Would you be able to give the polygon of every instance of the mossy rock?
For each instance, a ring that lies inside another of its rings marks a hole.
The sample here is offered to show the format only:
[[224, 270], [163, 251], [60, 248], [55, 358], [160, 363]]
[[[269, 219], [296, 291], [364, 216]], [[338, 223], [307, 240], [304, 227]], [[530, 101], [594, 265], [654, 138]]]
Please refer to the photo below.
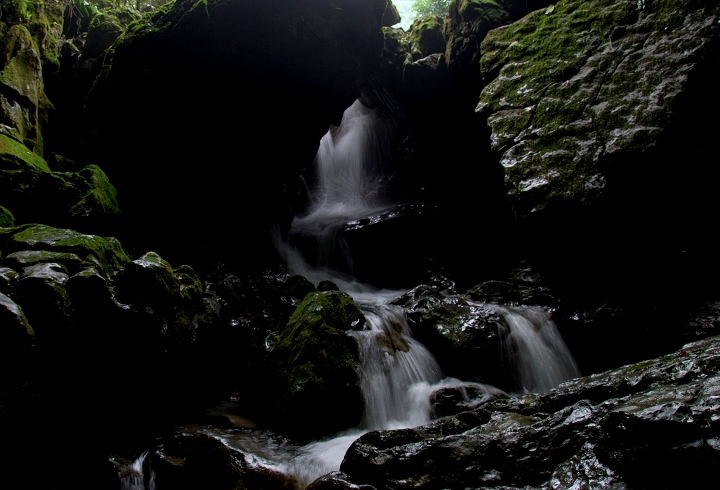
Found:
[[179, 291], [182, 303], [188, 306], [193, 306], [200, 311], [204, 309], [203, 296], [203, 285], [192, 267], [188, 265], [182, 265], [174, 269], [174, 274], [179, 286]]
[[446, 49], [445, 39], [443, 33], [443, 26], [444, 22], [442, 17], [432, 15], [421, 18], [414, 21], [410, 29], [407, 40], [410, 45], [410, 50], [415, 60], [434, 54], [440, 53], [444, 53]]
[[489, 307], [471, 302], [469, 297], [462, 295], [441, 293], [437, 288], [422, 284], [397, 299], [395, 303], [406, 308], [408, 317], [411, 322], [414, 336], [428, 348], [438, 360], [447, 375], [462, 379], [489, 383], [504, 387], [503, 375], [496, 368], [502, 364], [500, 358], [500, 333], [503, 328], [500, 317]]
[[50, 172], [50, 168], [44, 159], [31, 151], [23, 144], [14, 139], [0, 133], [0, 184], [5, 188], [3, 182], [11, 175], [20, 172], [28, 172], [34, 174]]
[[120, 19], [111, 12], [102, 12], [94, 16], [89, 26], [85, 44], [82, 51], [83, 58], [88, 59], [96, 58], [100, 56], [119, 38], [125, 28], [121, 23]]
[[148, 252], [141, 257], [128, 263], [116, 279], [118, 298], [123, 302], [149, 305], [166, 310], [172, 308], [174, 293], [180, 291], [180, 285], [170, 264], [154, 252]]
[[286, 328], [283, 332], [294, 329], [300, 326], [313, 328], [322, 324], [326, 324], [333, 328], [344, 331], [362, 328], [365, 318], [352, 299], [348, 294], [340, 291], [322, 291], [308, 294], [297, 308], [289, 320]]
[[79, 256], [73, 253], [49, 251], [45, 250], [26, 250], [10, 253], [5, 258], [4, 265], [16, 270], [21, 270], [26, 267], [40, 263], [60, 263], [69, 269], [76, 268], [84, 262]]
[[112, 237], [108, 238], [82, 234], [72, 230], [55, 228], [44, 225], [30, 225], [13, 230], [5, 235], [7, 240], [4, 249], [9, 253], [28, 250], [75, 254], [83, 260], [96, 263], [101, 267], [104, 273], [109, 276], [114, 274], [130, 261], [118, 240]]
[[4, 122], [1, 132], [23, 143], [38, 154], [42, 154], [43, 145], [42, 141], [41, 126], [47, 115], [47, 111], [52, 107], [45, 95], [42, 74], [42, 64], [38, 48], [31, 34], [24, 25], [13, 25], [3, 37], [5, 49], [0, 76], [0, 86], [4, 87], [0, 102]]
[[9, 228], [15, 226], [15, 218], [9, 210], [4, 207], [0, 205], [0, 227]]
[[155, 323], [163, 326], [158, 331], [160, 341], [168, 349], [178, 352], [190, 352], [197, 339], [201, 317], [206, 311], [206, 305], [203, 300], [203, 289], [202, 284], [191, 267], [181, 266], [174, 270], [168, 262], [154, 252], [149, 252], [141, 257], [127, 264], [121, 272], [113, 278], [114, 290], [118, 301], [131, 305], [136, 309], [146, 311], [155, 317]]
[[271, 353], [268, 362], [273, 375], [273, 414], [270, 421], [283, 433], [303, 439], [317, 438], [358, 424], [362, 414], [362, 401], [358, 384], [357, 366], [359, 357], [357, 343], [344, 330], [359, 326], [363, 319], [363, 315], [347, 294], [337, 291], [309, 293], [292, 316]]
[[69, 217], [74, 218], [94, 218], [121, 214], [117, 196], [117, 191], [105, 174], [97, 165], [89, 165], [79, 172], [72, 175], [73, 179], [67, 179], [73, 183], [76, 192], [70, 198]]
[[503, 2], [492, 0], [459, 0], [451, 2], [443, 29], [444, 36], [447, 41], [447, 47], [444, 58], [450, 67], [475, 73], [479, 57], [479, 45], [490, 30], [509, 24], [512, 20], [512, 16]]
[[[89, 165], [78, 172], [52, 172], [47, 162], [24, 145], [16, 140], [0, 134], [0, 190], [5, 200], [5, 204], [17, 210], [18, 218], [25, 222], [54, 222], [59, 221], [64, 224], [74, 226], [79, 223], [108, 218], [120, 214], [116, 189], [102, 170], [96, 165]], [[53, 162], [61, 162], [62, 166], [72, 166], [71, 161], [55, 155]], [[52, 201], [54, 206], [48, 206], [47, 201]]]
[[[670, 144], [668, 128], [687, 124], [679, 122], [691, 87], [702, 84], [712, 58], [719, 29], [706, 20], [720, 14], [717, 2], [699, 0], [682, 4], [672, 1], [646, 3], [627, 0], [615, 2], [565, 0], [545, 9], [534, 12], [508, 27], [492, 31], [481, 44], [481, 75], [487, 84], [482, 91], [477, 109], [492, 131], [492, 147], [505, 171], [505, 177], [516, 218], [522, 222], [541, 220], [566, 225], [568, 220], [581, 221], [577, 214], [602, 205], [614, 190], [627, 187], [638, 193], [643, 185], [649, 195], [643, 198], [628, 197], [645, 203], [648, 199], [664, 200], [667, 193], [675, 193], [676, 182], [664, 182], [655, 175], [659, 172], [675, 173], [674, 168], [658, 169], [665, 155], [652, 153], [665, 144], [670, 151], [682, 142]], [[648, 179], [667, 188], [657, 191], [647, 184]], [[694, 182], [698, 177], [694, 174], [677, 180]], [[627, 179], [635, 179], [637, 186], [627, 184]]]

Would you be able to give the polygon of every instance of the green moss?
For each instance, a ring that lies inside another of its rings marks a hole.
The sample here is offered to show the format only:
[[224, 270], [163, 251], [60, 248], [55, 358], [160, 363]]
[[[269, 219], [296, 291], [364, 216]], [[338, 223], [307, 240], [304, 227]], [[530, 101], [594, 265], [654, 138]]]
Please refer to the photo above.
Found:
[[482, 91], [476, 111], [486, 119], [492, 131], [492, 148], [501, 158], [517, 218], [570, 201], [582, 205], [595, 202], [601, 195], [606, 181], [597, 165], [603, 155], [617, 152], [640, 153], [654, 144], [671, 121], [671, 105], [686, 72], [690, 71], [697, 56], [692, 54], [703, 36], [682, 31], [692, 25], [700, 26], [708, 14], [709, 2], [696, 0], [690, 5], [671, 0], [655, 3], [645, 11], [636, 2], [601, 0], [585, 2], [565, 0], [548, 9], [539, 10], [506, 27], [490, 32], [481, 45], [480, 71], [487, 84]]
[[24, 145], [15, 140], [4, 135], [0, 134], [0, 180], [3, 172], [14, 173], [24, 171], [30, 171], [34, 173], [43, 172], [51, 172], [44, 159], [32, 152]]
[[181, 302], [190, 307], [194, 307], [198, 309], [203, 309], [207, 307], [203, 303], [203, 287], [202, 283], [193, 269], [188, 265], [182, 265], [174, 269], [174, 275], [179, 284], [179, 293], [181, 298]]
[[70, 217], [83, 217], [109, 215], [115, 215], [120, 214], [120, 209], [117, 196], [117, 191], [105, 174], [100, 168], [95, 165], [91, 165], [76, 174], [76, 187], [78, 187], [80, 192], [76, 202], [70, 207], [69, 211]]
[[33, 105], [38, 106], [40, 94], [42, 90], [41, 65], [38, 48], [29, 30], [23, 25], [14, 25], [9, 29], [5, 46], [5, 53], [6, 62], [0, 74], [0, 83], [12, 88], [31, 101]]
[[7, 248], [12, 251], [25, 250], [48, 250], [73, 253], [86, 260], [98, 261], [107, 274], [117, 271], [130, 261], [118, 241], [114, 238], [104, 238], [92, 235], [85, 235], [68, 229], [59, 229], [44, 225], [33, 225], [13, 235], [8, 242]]
[[15, 219], [12, 213], [4, 207], [0, 205], [0, 227], [7, 228], [15, 226]]
[[364, 321], [364, 317], [348, 294], [338, 291], [310, 292], [297, 308], [289, 320], [286, 328], [292, 330], [301, 327], [308, 327], [313, 328], [324, 323], [338, 330], [360, 329]]

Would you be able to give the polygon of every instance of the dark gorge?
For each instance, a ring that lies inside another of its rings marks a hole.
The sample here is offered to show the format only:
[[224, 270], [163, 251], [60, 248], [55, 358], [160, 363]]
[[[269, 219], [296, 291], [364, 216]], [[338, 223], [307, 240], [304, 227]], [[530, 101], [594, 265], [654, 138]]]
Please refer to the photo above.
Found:
[[720, 211], [714, 187], [720, 176], [714, 144], [720, 64], [720, 6], [712, 0], [578, 1], [451, 0], [447, 16], [418, 18], [408, 31], [392, 27], [400, 21], [390, 0], [176, 0], [170, 3], [62, 0], [0, 0], [0, 404], [3, 480], [9, 488], [176, 489], [439, 489], [702, 488], [715, 478], [720, 462], [720, 312], [719, 264], [713, 232]]

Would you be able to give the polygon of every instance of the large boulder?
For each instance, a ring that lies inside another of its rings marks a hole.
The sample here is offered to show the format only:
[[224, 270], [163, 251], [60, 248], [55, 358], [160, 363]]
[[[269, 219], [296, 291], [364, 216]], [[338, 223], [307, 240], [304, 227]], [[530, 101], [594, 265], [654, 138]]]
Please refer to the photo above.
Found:
[[304, 439], [315, 438], [357, 425], [360, 421], [363, 407], [359, 386], [358, 371], [359, 356], [357, 342], [345, 331], [362, 328], [364, 317], [352, 300], [347, 294], [339, 291], [323, 291], [308, 294], [292, 315], [268, 358], [269, 390], [265, 395], [270, 398], [272, 410], [268, 422], [284, 433]]
[[[534, 12], [509, 26], [491, 31], [480, 46], [480, 70], [484, 85], [476, 112], [490, 130], [491, 161], [503, 170], [508, 199], [518, 226], [515, 235], [518, 253], [533, 260], [555, 286], [554, 291], [563, 298], [564, 323], [594, 337], [597, 330], [617, 332], [628, 337], [627, 347], [617, 349], [623, 361], [654, 355], [678, 346], [678, 331], [687, 313], [718, 297], [715, 276], [720, 266], [715, 253], [698, 230], [708, 229], [720, 210], [710, 196], [719, 171], [708, 158], [714, 151], [715, 124], [706, 122], [697, 113], [720, 109], [715, 87], [710, 81], [720, 59], [718, 44], [720, 11], [716, 2], [694, 1], [679, 5], [671, 1], [576, 2], [571, 0]], [[682, 161], [696, 162], [692, 167], [677, 164]], [[600, 344], [615, 349], [610, 340]]]

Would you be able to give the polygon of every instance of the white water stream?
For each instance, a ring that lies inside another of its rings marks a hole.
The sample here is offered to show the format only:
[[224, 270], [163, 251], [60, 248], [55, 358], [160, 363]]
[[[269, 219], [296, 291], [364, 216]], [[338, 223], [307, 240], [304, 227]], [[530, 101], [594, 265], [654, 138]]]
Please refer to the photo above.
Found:
[[[357, 340], [360, 354], [360, 380], [365, 406], [361, 424], [331, 438], [301, 446], [276, 442], [271, 435], [236, 433], [233, 438], [221, 436], [228, 445], [238, 447], [252, 454], [253, 462], [292, 475], [301, 489], [322, 475], [339, 469], [345, 453], [354, 440], [370, 430], [414, 427], [431, 422], [431, 394], [440, 387], [465, 386], [474, 384], [445, 377], [435, 359], [425, 346], [413, 338], [403, 309], [388, 303], [405, 292], [381, 290], [354, 280], [352, 257], [339, 233], [347, 222], [381, 213], [394, 205], [385, 199], [383, 170], [390, 156], [388, 123], [358, 101], [345, 111], [341, 126], [330, 130], [322, 139], [315, 162], [317, 183], [311, 193], [311, 205], [307, 213], [294, 219], [289, 235], [289, 242], [300, 239], [316, 245], [315, 255], [308, 258], [287, 242], [278, 241], [277, 245], [292, 272], [303, 275], [314, 283], [328, 279], [350, 294], [363, 312], [367, 320], [364, 330], [349, 333]], [[497, 307], [510, 329], [505, 342], [505, 353], [512, 357], [520, 376], [524, 392], [545, 391], [578, 374], [577, 368], [552, 322], [543, 310]], [[142, 489], [142, 460], [137, 470], [124, 485], [123, 489]], [[496, 392], [496, 388], [477, 385], [487, 392]]]
[[[317, 253], [312, 264], [295, 249], [285, 244], [279, 246], [293, 272], [303, 275], [315, 283], [328, 278], [352, 296], [365, 315], [367, 322], [364, 330], [352, 332], [358, 343], [360, 352], [361, 387], [365, 404], [364, 417], [360, 426], [325, 441], [314, 442], [300, 449], [299, 454], [287, 464], [285, 471], [295, 476], [303, 487], [327, 472], [338, 470], [347, 449], [355, 439], [369, 430], [413, 427], [429, 423], [431, 419], [430, 397], [433, 391], [442, 386], [461, 386], [462, 381], [445, 378], [440, 367], [428, 349], [413, 338], [403, 309], [387, 304], [403, 291], [379, 291], [354, 279], [352, 257], [338, 232], [347, 222], [373, 216], [393, 205], [384, 198], [384, 171], [389, 153], [388, 127], [376, 113], [356, 101], [344, 114], [340, 127], [332, 129], [323, 138], [315, 161], [317, 184], [311, 195], [312, 204], [307, 214], [295, 218], [289, 236], [311, 237], [317, 243]], [[545, 391], [580, 373], [548, 315], [542, 310], [498, 307], [498, 311], [505, 319], [510, 329], [505, 345], [505, 353], [513, 356], [525, 392]]]

